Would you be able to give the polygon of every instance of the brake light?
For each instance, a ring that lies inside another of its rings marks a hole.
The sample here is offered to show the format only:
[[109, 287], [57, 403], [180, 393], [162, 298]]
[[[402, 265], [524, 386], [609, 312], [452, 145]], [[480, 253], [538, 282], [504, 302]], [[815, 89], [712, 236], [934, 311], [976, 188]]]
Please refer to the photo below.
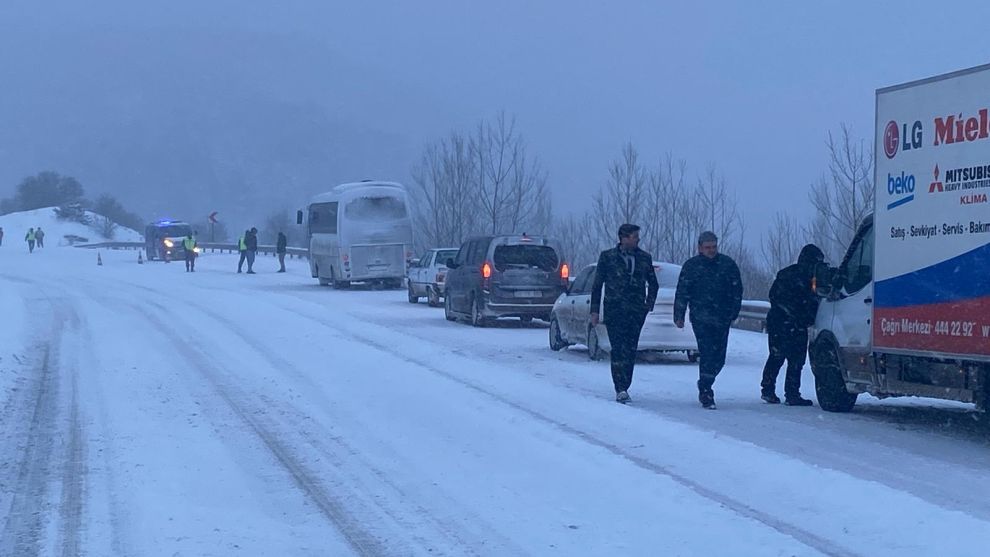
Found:
[[811, 291], [817, 293], [817, 277], [813, 277], [811, 281]]
[[440, 283], [444, 282], [445, 278], [445, 273], [441, 272], [438, 272], [436, 276], [436, 283]]
[[342, 257], [342, 258], [345, 263], [349, 261], [349, 255], [345, 253]]
[[487, 262], [483, 264], [482, 269], [482, 275], [485, 280], [490, 279], [492, 274], [492, 270], [491, 265]]
[[561, 268], [560, 272], [561, 278], [565, 281], [569, 279], [569, 267], [566, 263], [561, 266]]

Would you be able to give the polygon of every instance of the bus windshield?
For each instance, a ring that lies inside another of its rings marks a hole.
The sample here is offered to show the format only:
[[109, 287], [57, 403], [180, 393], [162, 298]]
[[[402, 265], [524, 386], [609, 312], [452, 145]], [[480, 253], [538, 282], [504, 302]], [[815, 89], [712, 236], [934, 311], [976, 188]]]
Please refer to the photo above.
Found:
[[155, 228], [157, 237], [162, 238], [171, 237], [169, 238], [184, 237], [192, 234], [191, 226], [187, 224], [174, 224], [176, 225], [156, 226]]
[[352, 221], [394, 221], [403, 219], [407, 217], [406, 205], [402, 199], [389, 196], [378, 196], [376, 197], [362, 197], [354, 199], [347, 204], [345, 211], [345, 218]]

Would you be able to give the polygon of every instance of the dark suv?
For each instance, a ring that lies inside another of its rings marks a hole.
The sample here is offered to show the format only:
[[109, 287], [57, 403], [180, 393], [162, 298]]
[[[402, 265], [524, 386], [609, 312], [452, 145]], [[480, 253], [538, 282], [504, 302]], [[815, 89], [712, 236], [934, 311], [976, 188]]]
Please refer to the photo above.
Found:
[[465, 242], [460, 248], [455, 258], [447, 263], [448, 270], [445, 288], [445, 314], [447, 319], [453, 321], [460, 317], [468, 319], [474, 326], [483, 327], [492, 319], [503, 317], [518, 317], [526, 323], [535, 318], [548, 321], [555, 301], [568, 285], [569, 266], [560, 260], [556, 249], [544, 238], [524, 234], [473, 238]]

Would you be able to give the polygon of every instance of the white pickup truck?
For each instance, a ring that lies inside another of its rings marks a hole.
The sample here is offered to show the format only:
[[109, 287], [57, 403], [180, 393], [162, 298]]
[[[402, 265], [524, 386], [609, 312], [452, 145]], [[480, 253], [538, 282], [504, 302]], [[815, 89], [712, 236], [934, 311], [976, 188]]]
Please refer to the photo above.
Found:
[[458, 248], [439, 248], [429, 250], [409, 267], [407, 277], [408, 299], [409, 303], [418, 303], [421, 297], [426, 297], [431, 307], [439, 307], [442, 303], [444, 289], [445, 277], [447, 271], [446, 262], [457, 256]]
[[918, 396], [974, 403], [978, 409], [986, 410], [990, 391], [990, 125], [990, 64], [876, 91], [876, 122], [875, 207], [853, 240], [839, 269], [819, 269], [818, 289], [825, 297], [817, 316], [810, 350], [819, 404], [828, 411], [851, 411], [860, 392], [879, 396]]

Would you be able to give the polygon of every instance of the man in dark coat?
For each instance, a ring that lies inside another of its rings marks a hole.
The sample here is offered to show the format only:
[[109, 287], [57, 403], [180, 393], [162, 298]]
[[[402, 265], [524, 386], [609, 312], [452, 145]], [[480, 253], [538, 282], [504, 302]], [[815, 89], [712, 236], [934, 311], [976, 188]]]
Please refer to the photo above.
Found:
[[819, 304], [819, 300], [813, 285], [815, 269], [825, 259], [822, 250], [813, 244], [808, 244], [801, 251], [797, 263], [779, 271], [771, 288], [769, 296], [771, 305], [767, 318], [769, 356], [764, 369], [761, 387], [763, 401], [772, 404], [779, 404], [780, 400], [775, 393], [776, 381], [781, 367], [786, 359], [787, 365], [785, 380], [785, 404], [793, 406], [812, 406], [812, 401], [802, 398], [800, 393], [801, 373], [806, 361], [808, 342], [808, 328], [814, 324]]
[[611, 348], [611, 369], [617, 402], [629, 403], [628, 390], [631, 384], [640, 334], [647, 314], [653, 310], [659, 288], [651, 255], [639, 248], [639, 226], [624, 223], [618, 230], [619, 243], [617, 247], [601, 252], [598, 262], [592, 293], [590, 313], [592, 325], [597, 326], [601, 317], [602, 307], [602, 291], [604, 287], [604, 320]]
[[277, 238], [276, 251], [280, 267], [279, 273], [283, 273], [286, 272], [285, 264], [285, 260], [287, 249], [287, 236], [281, 231], [280, 231]]
[[258, 248], [258, 238], [257, 236], [258, 232], [256, 228], [252, 227], [247, 233], [245, 238], [246, 256], [248, 267], [246, 274], [256, 274], [253, 270], [253, 265], [255, 261]]
[[685, 313], [690, 310], [690, 321], [697, 341], [700, 358], [699, 365], [699, 401], [705, 409], [716, 409], [712, 385], [724, 366], [730, 326], [738, 317], [741, 307], [743, 289], [739, 268], [731, 258], [718, 252], [718, 238], [714, 233], [705, 231], [699, 236], [699, 254], [683, 264], [676, 291], [674, 309], [674, 322], [679, 329], [685, 327]]

